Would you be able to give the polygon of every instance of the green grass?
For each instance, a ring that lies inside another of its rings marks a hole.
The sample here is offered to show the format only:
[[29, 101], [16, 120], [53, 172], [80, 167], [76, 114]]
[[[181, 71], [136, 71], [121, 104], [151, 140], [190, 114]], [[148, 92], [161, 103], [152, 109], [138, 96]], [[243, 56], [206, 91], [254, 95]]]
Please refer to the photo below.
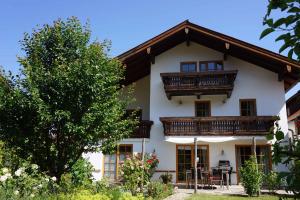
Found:
[[249, 199], [262, 200], [279, 200], [279, 197], [275, 196], [271, 196], [263, 195], [259, 197], [255, 197], [237, 196], [223, 195], [219, 195], [201, 194], [196, 194], [198, 195], [194, 195], [186, 199], [189, 200], [245, 200]]

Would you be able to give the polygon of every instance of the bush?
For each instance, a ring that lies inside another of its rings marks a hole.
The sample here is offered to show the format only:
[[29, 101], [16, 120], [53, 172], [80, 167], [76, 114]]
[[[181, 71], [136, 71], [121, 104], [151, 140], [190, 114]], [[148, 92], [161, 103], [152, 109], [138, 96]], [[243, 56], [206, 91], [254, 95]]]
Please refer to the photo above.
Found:
[[158, 182], [150, 182], [147, 186], [147, 194], [148, 196], [153, 198], [154, 199], [161, 199], [165, 198], [173, 193], [173, 186], [170, 184], [165, 184]]
[[109, 188], [109, 183], [107, 179], [106, 178], [102, 178], [101, 180], [94, 182], [93, 183], [94, 187], [93, 187], [96, 193], [106, 192]]
[[76, 187], [87, 185], [90, 185], [92, 182], [92, 175], [93, 167], [91, 163], [86, 159], [81, 157], [81, 158], [77, 160], [75, 164], [72, 166], [71, 171], [70, 170], [72, 184]]
[[153, 174], [158, 163], [158, 159], [154, 156], [145, 156], [144, 163], [142, 160], [141, 155], [134, 155], [130, 157], [127, 157], [123, 164], [121, 168], [121, 175], [123, 179], [124, 183], [125, 189], [129, 190], [134, 195], [143, 191], [143, 186], [148, 184], [150, 180], [150, 179]]
[[246, 193], [250, 196], [255, 196], [253, 195], [258, 194], [261, 187], [262, 186], [263, 174], [259, 168], [255, 161], [255, 157], [253, 156], [251, 156], [249, 160], [245, 161], [245, 166], [240, 168], [242, 185], [243, 185], [244, 188]]
[[281, 180], [278, 174], [279, 173], [273, 172], [275, 171], [270, 171], [265, 177], [264, 181], [264, 185], [266, 186], [269, 191], [274, 193], [276, 190], [280, 188], [281, 184]]
[[162, 174], [160, 177], [160, 178], [164, 184], [168, 184], [172, 182], [172, 178], [173, 178], [172, 174], [170, 174], [167, 172], [166, 174]]
[[57, 199], [64, 200], [109, 200], [111, 199], [108, 195], [104, 194], [93, 194], [91, 191], [87, 190], [81, 190], [73, 194], [63, 194], [59, 195]]
[[56, 194], [57, 190], [56, 178], [54, 177], [51, 178], [42, 173], [38, 172], [38, 166], [34, 164], [31, 165], [27, 163], [23, 163], [23, 167], [21, 167], [15, 171], [8, 168], [3, 168], [0, 172], [0, 191], [2, 199], [25, 199], [32, 198], [36, 196], [46, 196], [50, 194]]

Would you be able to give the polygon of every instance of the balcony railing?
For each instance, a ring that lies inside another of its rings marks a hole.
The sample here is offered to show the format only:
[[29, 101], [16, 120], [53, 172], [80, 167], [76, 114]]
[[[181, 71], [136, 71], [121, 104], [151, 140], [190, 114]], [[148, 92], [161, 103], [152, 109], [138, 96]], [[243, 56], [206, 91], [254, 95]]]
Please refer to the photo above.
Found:
[[214, 135], [266, 135], [274, 124], [275, 118], [272, 116], [253, 116], [249, 117], [243, 116], [218, 116], [216, 117], [161, 117], [160, 120], [163, 124], [164, 132], [165, 136], [191, 136]]
[[234, 82], [238, 71], [236, 69], [231, 71], [221, 71], [199, 72], [190, 72], [186, 73], [182, 72], [176, 73], [160, 73], [164, 86], [165, 91], [169, 100], [173, 96], [207, 95], [224, 94], [230, 97], [234, 86]]
[[147, 120], [144, 120], [140, 121], [139, 127], [136, 129], [130, 137], [131, 138], [150, 138], [150, 134], [151, 126], [153, 125], [153, 121]]

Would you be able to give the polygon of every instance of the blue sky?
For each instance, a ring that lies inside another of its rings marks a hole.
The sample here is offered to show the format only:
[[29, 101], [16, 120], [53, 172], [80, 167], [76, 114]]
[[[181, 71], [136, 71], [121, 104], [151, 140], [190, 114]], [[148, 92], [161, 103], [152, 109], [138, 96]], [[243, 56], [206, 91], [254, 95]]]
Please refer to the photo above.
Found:
[[[31, 32], [34, 27], [51, 22], [58, 18], [64, 19], [71, 16], [76, 16], [83, 22], [90, 21], [93, 39], [101, 40], [108, 39], [112, 41], [112, 47], [111, 56], [115, 56], [135, 46], [177, 24], [187, 19], [194, 23], [237, 38], [270, 50], [277, 52], [281, 44], [274, 42], [276, 34], [267, 37], [259, 41], [259, 35], [264, 28], [262, 24], [263, 17], [266, 11], [267, 4], [267, 0], [218, 0], [214, 1], [208, 0], [153, 0], [149, 1], [141, 0], [102, 0], [15, 0], [0, 0], [0, 64], [6, 70], [10, 70], [14, 73], [17, 73], [20, 67], [17, 61], [17, 55], [22, 55], [22, 53], [19, 42], [23, 37], [24, 32]], [[299, 84], [287, 94], [287, 98], [300, 89], [300, 84]]]

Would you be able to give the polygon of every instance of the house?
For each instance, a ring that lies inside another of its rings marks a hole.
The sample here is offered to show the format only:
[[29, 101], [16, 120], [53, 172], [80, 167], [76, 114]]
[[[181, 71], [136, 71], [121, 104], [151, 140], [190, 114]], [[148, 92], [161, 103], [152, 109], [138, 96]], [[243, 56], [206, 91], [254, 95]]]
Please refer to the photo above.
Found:
[[134, 84], [136, 102], [127, 109], [140, 109], [141, 117], [140, 127], [131, 138], [121, 141], [115, 154], [109, 155], [98, 153], [87, 154], [95, 168], [94, 177], [98, 179], [104, 176], [113, 180], [117, 179], [120, 169], [120, 163], [128, 153], [142, 152], [143, 144], [141, 138], [145, 138], [145, 151], [150, 153], [155, 151], [160, 162], [153, 178], [158, 178], [160, 174], [168, 172], [173, 174], [173, 183], [186, 183], [187, 173], [193, 168], [195, 159], [194, 148], [194, 138], [197, 142], [198, 167], [208, 171], [224, 162], [230, 164], [230, 182], [236, 185], [239, 181], [239, 169], [251, 154], [252, 140], [254, 136], [257, 144], [256, 150], [258, 157], [258, 161], [266, 173], [273, 168], [277, 170], [286, 170], [284, 166], [273, 166], [271, 160], [271, 144], [265, 137], [274, 123], [274, 116], [280, 116], [279, 124], [284, 132], [288, 133], [288, 122], [285, 101], [285, 93], [296, 84], [300, 77], [300, 64], [278, 54], [231, 37], [199, 26], [188, 21], [187, 20], [118, 56], [126, 67], [126, 79], [124, 83], [127, 86]]
[[288, 123], [289, 131], [292, 133], [290, 134], [293, 138], [294, 139], [298, 139], [298, 135], [300, 135], [300, 91], [299, 91], [291, 97], [286, 101], [287, 112], [288, 118]]

